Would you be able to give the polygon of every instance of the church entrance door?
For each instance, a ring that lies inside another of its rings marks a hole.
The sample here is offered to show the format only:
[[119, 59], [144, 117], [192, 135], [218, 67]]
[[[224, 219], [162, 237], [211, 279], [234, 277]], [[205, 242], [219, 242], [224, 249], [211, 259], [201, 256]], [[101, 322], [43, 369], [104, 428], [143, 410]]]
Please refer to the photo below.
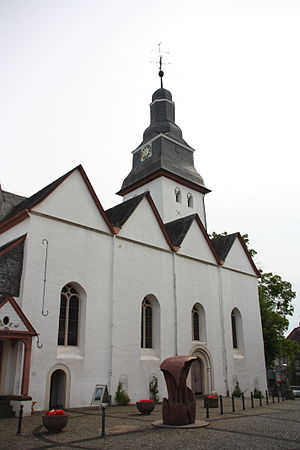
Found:
[[64, 371], [60, 369], [53, 371], [51, 376], [50, 395], [49, 409], [61, 409], [65, 407], [66, 389], [66, 375]]
[[191, 369], [191, 373], [192, 389], [196, 396], [197, 395], [202, 395], [203, 393], [203, 364], [201, 360], [197, 358], [192, 364]]

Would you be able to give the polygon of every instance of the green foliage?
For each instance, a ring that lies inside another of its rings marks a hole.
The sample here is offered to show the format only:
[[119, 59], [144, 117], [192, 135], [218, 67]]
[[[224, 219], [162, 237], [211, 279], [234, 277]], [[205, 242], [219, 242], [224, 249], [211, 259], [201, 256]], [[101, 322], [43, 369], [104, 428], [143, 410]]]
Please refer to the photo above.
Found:
[[289, 322], [286, 316], [294, 314], [293, 313], [294, 308], [291, 303], [297, 294], [293, 291], [290, 283], [283, 280], [280, 276], [269, 273], [262, 273], [258, 288], [262, 323], [266, 362], [267, 367], [272, 367], [276, 358], [282, 356], [282, 349], [290, 344], [284, 344], [285, 340], [284, 333], [287, 330]]
[[237, 381], [234, 389], [234, 390], [232, 394], [235, 397], [241, 397], [242, 393], [241, 388], [240, 390], [239, 384]]
[[151, 397], [156, 403], [159, 401], [158, 390], [158, 378], [154, 375], [153, 375], [150, 380], [149, 385], [149, 389], [151, 396]]
[[130, 401], [130, 399], [121, 382], [120, 383], [119, 381], [117, 390], [115, 394], [115, 398], [118, 404], [123, 405], [127, 405]]

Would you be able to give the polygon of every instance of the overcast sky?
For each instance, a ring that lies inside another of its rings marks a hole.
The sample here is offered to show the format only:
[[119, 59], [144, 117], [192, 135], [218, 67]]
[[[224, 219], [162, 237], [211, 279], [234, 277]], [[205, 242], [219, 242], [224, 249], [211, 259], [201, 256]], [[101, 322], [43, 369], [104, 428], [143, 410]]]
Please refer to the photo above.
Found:
[[[20, 0], [0, 0], [0, 137], [1, 165], [0, 178], [3, 190], [29, 196], [81, 162], [104, 208], [108, 208], [123, 200], [114, 194], [131, 168], [133, 150], [141, 143], [143, 130], [149, 125], [149, 105], [152, 93], [159, 87], [156, 65], [149, 62], [155, 59], [158, 43], [162, 41], [162, 50], [169, 51], [165, 68], [164, 86], [172, 92], [176, 107], [176, 122], [182, 128], [184, 138], [195, 150], [195, 165], [211, 192], [206, 197], [208, 231], [249, 233], [251, 246], [257, 250], [256, 262], [259, 268], [272, 272], [291, 282], [295, 291], [300, 289], [298, 252], [300, 248], [299, 230], [300, 220], [299, 194], [300, 102], [300, 2], [295, 0]], [[296, 299], [294, 316], [290, 322], [290, 330], [299, 323], [300, 308]]]

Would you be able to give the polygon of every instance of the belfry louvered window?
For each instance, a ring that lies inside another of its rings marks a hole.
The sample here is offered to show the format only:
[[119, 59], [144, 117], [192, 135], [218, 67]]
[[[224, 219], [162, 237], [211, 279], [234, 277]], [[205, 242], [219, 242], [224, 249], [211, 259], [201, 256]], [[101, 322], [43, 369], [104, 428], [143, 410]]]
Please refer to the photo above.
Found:
[[77, 346], [78, 340], [78, 330], [79, 308], [79, 295], [75, 288], [71, 284], [67, 284], [62, 290], [61, 295], [60, 313], [59, 320], [58, 345], [73, 346]]

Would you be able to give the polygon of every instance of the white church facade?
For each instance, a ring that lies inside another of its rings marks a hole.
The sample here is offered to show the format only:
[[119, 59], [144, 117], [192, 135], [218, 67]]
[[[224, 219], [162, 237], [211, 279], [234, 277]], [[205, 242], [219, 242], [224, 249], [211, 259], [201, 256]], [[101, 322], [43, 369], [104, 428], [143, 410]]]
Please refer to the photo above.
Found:
[[207, 235], [204, 197], [209, 191], [194, 166], [193, 149], [183, 140], [181, 130], [175, 123], [175, 109], [170, 92], [162, 88], [153, 93], [151, 107], [151, 123], [144, 133], [143, 141], [133, 152], [133, 167], [118, 193], [124, 201], [105, 212], [81, 165], [28, 198], [0, 190], [0, 395], [29, 395], [37, 402], [36, 409], [46, 409], [58, 405], [66, 407], [90, 406], [95, 384], [107, 385], [113, 402], [119, 381], [123, 381], [132, 402], [149, 396], [149, 382], [153, 375], [157, 377], [160, 400], [167, 393], [159, 366], [163, 359], [177, 355], [194, 355], [199, 357], [192, 367], [189, 383], [197, 394], [232, 392], [237, 382], [246, 395], [255, 389], [266, 390], [264, 354], [257, 286], [258, 271], [239, 233], [213, 239]]

